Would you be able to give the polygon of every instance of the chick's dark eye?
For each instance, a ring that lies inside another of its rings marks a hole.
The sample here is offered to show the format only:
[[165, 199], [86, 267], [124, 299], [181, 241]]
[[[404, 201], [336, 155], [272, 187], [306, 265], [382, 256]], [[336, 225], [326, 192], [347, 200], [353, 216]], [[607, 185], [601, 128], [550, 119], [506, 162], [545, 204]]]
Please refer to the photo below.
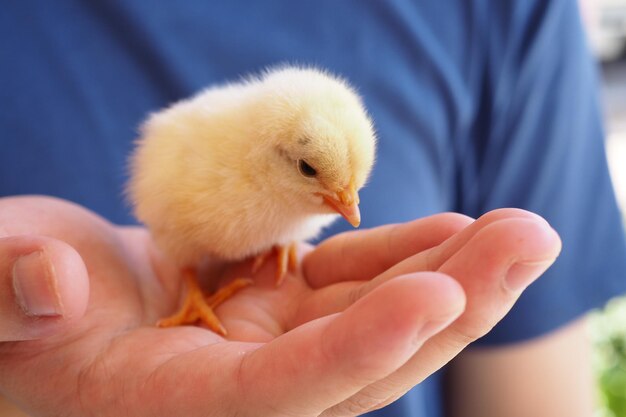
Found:
[[305, 161], [303, 160], [298, 160], [298, 169], [302, 175], [306, 176], [307, 177], [312, 177], [316, 176], [317, 172], [314, 168]]

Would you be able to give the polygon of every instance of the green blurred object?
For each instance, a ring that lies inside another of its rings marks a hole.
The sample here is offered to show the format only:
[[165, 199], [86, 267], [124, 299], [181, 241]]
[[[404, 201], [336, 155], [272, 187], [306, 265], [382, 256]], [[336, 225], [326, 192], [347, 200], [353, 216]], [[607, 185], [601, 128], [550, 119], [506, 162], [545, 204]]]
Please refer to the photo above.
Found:
[[594, 344], [594, 366], [597, 376], [600, 400], [597, 416], [608, 417], [626, 417], [626, 297], [611, 300], [602, 311], [593, 313], [591, 319], [591, 333]]

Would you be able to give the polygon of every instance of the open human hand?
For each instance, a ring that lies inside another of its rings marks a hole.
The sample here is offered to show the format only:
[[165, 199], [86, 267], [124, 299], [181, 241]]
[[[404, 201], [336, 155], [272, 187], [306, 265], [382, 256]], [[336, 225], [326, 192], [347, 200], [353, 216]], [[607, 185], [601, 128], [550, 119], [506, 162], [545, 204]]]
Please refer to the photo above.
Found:
[[[0, 314], [0, 392], [35, 416], [174, 416], [354, 416], [388, 404], [448, 362], [469, 343], [485, 333], [506, 314], [523, 289], [548, 268], [561, 250], [557, 234], [537, 215], [509, 208], [486, 214], [476, 221], [458, 214], [441, 214], [404, 224], [342, 234], [328, 240], [316, 248], [301, 248], [302, 268], [276, 289], [270, 263], [254, 277], [256, 284], [240, 292], [216, 310], [229, 333], [228, 340], [199, 327], [157, 328], [153, 324], [176, 307], [180, 282], [176, 268], [159, 254], [144, 229], [116, 227], [83, 208], [60, 200], [38, 197], [0, 198]], [[249, 272], [248, 265], [231, 265], [221, 274], [224, 281]], [[13, 279], [13, 270], [19, 276], [17, 284]], [[60, 301], [48, 299], [56, 293]]]

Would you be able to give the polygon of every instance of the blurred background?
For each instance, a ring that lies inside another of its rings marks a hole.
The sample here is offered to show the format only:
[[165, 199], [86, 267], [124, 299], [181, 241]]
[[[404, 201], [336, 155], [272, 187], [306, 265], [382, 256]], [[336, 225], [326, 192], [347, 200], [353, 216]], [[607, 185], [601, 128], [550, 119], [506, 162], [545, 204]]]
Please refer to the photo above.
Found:
[[[581, 8], [590, 44], [601, 68], [602, 82], [602, 96], [606, 121], [607, 135], [606, 142], [608, 159], [618, 200], [626, 222], [626, 0], [581, 0]], [[594, 363], [598, 382], [599, 403], [596, 417], [626, 417], [626, 296], [609, 302], [604, 309], [593, 314], [591, 321], [591, 333], [595, 347]]]

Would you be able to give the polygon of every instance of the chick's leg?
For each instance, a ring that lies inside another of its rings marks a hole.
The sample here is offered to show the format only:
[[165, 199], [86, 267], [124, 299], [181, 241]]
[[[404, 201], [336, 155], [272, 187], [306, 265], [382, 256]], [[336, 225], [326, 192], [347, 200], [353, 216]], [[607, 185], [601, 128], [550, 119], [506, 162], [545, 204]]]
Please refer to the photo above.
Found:
[[275, 249], [276, 248], [273, 248], [269, 250], [261, 253], [255, 256], [251, 269], [252, 274], [256, 274], [262, 267], [266, 262], [270, 255], [272, 255]]
[[187, 293], [183, 305], [178, 312], [171, 316], [160, 320], [157, 324], [158, 327], [171, 327], [189, 324], [195, 324], [198, 320], [202, 320], [211, 330], [221, 335], [225, 335], [226, 331], [215, 314], [210, 306], [208, 305], [203, 292], [198, 283], [196, 272], [190, 269], [186, 269], [182, 271], [187, 288]]
[[276, 282], [276, 286], [280, 286], [284, 279], [286, 274], [289, 270], [293, 271], [297, 269], [297, 258], [296, 245], [297, 244], [293, 243], [288, 246], [276, 246], [277, 254], [277, 267], [275, 275]]
[[237, 278], [226, 286], [221, 288], [213, 294], [206, 299], [209, 306], [213, 309], [217, 308], [221, 304], [242, 289], [253, 284], [253, 280], [246, 278]]
[[226, 286], [220, 289], [213, 295], [206, 299], [204, 294], [198, 283], [196, 272], [190, 269], [184, 269], [183, 275], [187, 285], [187, 294], [183, 305], [179, 311], [171, 316], [161, 320], [157, 324], [158, 327], [171, 327], [189, 324], [194, 324], [198, 321], [202, 322], [211, 330], [218, 334], [224, 336], [228, 333], [212, 310], [241, 289], [251, 284], [252, 280], [242, 279], [237, 279]]
[[277, 265], [275, 275], [275, 281], [277, 287], [281, 285], [284, 279], [286, 274], [289, 270], [293, 271], [297, 269], [298, 265], [297, 256], [297, 245], [293, 243], [287, 246], [276, 245], [270, 250], [257, 255], [254, 260], [252, 267], [252, 274], [256, 273], [266, 262], [269, 257], [275, 252], [277, 255]]

